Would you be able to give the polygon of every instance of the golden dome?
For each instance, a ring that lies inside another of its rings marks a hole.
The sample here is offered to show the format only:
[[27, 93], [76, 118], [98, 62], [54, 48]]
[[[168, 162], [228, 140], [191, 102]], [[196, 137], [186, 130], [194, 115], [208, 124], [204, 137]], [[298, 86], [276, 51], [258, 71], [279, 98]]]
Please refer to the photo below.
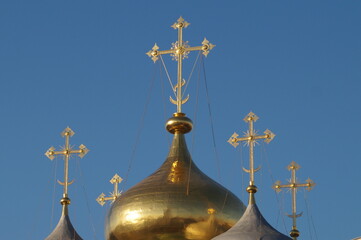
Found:
[[188, 151], [184, 136], [186, 126], [191, 127], [191, 121], [183, 115], [176, 115], [167, 122], [166, 127], [174, 132], [174, 138], [167, 158], [160, 168], [148, 177], [128, 190], [114, 202], [107, 216], [105, 233], [107, 240], [177, 240], [208, 240], [226, 231], [238, 221], [245, 210], [245, 206], [235, 195], [207, 176], [194, 164]]

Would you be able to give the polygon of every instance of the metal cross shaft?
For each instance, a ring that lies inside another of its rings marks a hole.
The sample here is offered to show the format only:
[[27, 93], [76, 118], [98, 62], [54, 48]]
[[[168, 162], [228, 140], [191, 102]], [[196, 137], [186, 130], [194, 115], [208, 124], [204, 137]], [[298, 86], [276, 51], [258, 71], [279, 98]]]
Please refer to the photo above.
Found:
[[246, 143], [249, 147], [249, 162], [250, 168], [249, 170], [244, 168], [242, 169], [245, 171], [249, 173], [250, 173], [250, 186], [254, 186], [254, 173], [258, 171], [261, 168], [254, 169], [254, 147], [256, 142], [261, 139], [265, 139], [264, 141], [267, 143], [271, 142], [275, 136], [275, 134], [271, 132], [271, 131], [267, 129], [264, 133], [264, 135], [257, 135], [257, 133], [254, 129], [254, 122], [256, 122], [259, 118], [252, 112], [250, 112], [243, 120], [248, 123], [249, 123], [249, 130], [245, 133], [244, 137], [237, 138], [240, 136], [236, 133], [233, 134], [228, 141], [232, 146], [237, 147], [239, 144], [239, 142], [246, 142]]
[[165, 50], [159, 51], [159, 48], [156, 43], [153, 48], [149, 52], [145, 53], [155, 62], [158, 60], [160, 55], [169, 54], [177, 61], [178, 61], [178, 65], [177, 84], [173, 90], [177, 92], [176, 96], [177, 100], [170, 99], [171, 102], [177, 105], [177, 112], [180, 113], [183, 104], [187, 102], [189, 97], [182, 99], [182, 86], [184, 85], [185, 81], [182, 76], [182, 62], [185, 57], [186, 59], [190, 51], [202, 51], [203, 55], [207, 56], [210, 50], [216, 46], [212, 44], [205, 38], [204, 39], [201, 46], [192, 47], [188, 46], [187, 42], [183, 42], [183, 28], [189, 27], [190, 23], [186, 22], [181, 16], [171, 27], [178, 30], [178, 41], [172, 44], [174, 46], [169, 50]]
[[296, 204], [296, 197], [297, 189], [303, 187], [305, 187], [309, 192], [315, 185], [315, 184], [312, 180], [308, 178], [305, 183], [298, 183], [297, 180], [296, 175], [296, 171], [301, 167], [295, 162], [293, 160], [287, 168], [291, 173], [291, 179], [289, 180], [289, 184], [287, 184], [281, 185], [281, 181], [277, 181], [273, 186], [273, 187], [277, 192], [281, 192], [282, 188], [287, 188], [291, 190], [292, 194], [292, 214], [287, 216], [293, 219], [293, 225], [291, 233], [291, 237], [295, 238], [296, 240], [299, 235], [299, 233], [297, 229], [296, 223], [296, 219], [301, 216], [302, 216], [302, 213], [298, 214], [297, 215]]
[[61, 134], [62, 137], [65, 137], [65, 144], [61, 151], [55, 151], [55, 147], [51, 147], [46, 151], [45, 155], [51, 160], [52, 160], [58, 155], [62, 155], [64, 158], [64, 181], [63, 183], [59, 181], [58, 182], [62, 185], [64, 186], [64, 190], [63, 197], [68, 197], [68, 185], [72, 184], [73, 181], [69, 182], [68, 178], [69, 172], [69, 160], [71, 156], [71, 155], [76, 154], [81, 158], [83, 158], [89, 151], [86, 147], [85, 145], [81, 144], [78, 149], [73, 149], [70, 145], [70, 137], [71, 137], [75, 134], [73, 130], [68, 127], [64, 129], [64, 130]]
[[119, 197], [121, 194], [122, 193], [118, 191], [118, 184], [122, 182], [123, 179], [117, 174], [115, 174], [111, 180], [110, 178], [110, 183], [114, 185], [114, 191], [110, 193], [110, 196], [108, 197], [103, 193], [102, 192], [96, 200], [102, 207], [107, 201], [109, 201], [114, 202], [118, 196]]

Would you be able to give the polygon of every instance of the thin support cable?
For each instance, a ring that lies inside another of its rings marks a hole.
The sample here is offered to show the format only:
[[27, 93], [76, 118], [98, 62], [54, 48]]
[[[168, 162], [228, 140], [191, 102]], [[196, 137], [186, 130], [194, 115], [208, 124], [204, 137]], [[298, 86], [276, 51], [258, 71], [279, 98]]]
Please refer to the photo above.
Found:
[[[205, 87], [207, 100], [208, 110], [211, 127], [212, 137], [213, 146], [216, 159], [217, 172], [219, 181], [221, 182], [222, 181], [220, 171], [220, 162], [215, 139], [215, 135], [213, 119], [211, 108], [210, 99], [208, 88], [207, 79], [206, 75], [204, 59], [202, 55], [198, 55], [201, 56], [200, 60], [203, 73]], [[229, 190], [227, 188], [223, 205], [221, 211], [222, 213], [229, 194]]]
[[[264, 146], [264, 144], [260, 144], [262, 145], [262, 149], [264, 153], [265, 159], [267, 161], [265, 161], [267, 165], [268, 171], [270, 175], [272, 182], [273, 184], [275, 181], [275, 179], [271, 170], [270, 164], [268, 159], [268, 155], [266, 150]], [[278, 204], [279, 206], [279, 211], [281, 211], [282, 204], [281, 206], [281, 204], [278, 196], [275, 190], [274, 193]], [[285, 221], [283, 214], [279, 214], [282, 216], [282, 220], [285, 231], [287, 232], [287, 229]]]
[[308, 225], [307, 223], [308, 227], [309, 235], [309, 239], [311, 240], [313, 239], [312, 234], [310, 221], [310, 217], [307, 204], [306, 196], [306, 192], [304, 190], [304, 200], [306, 207], [307, 219]]
[[[310, 239], [312, 240], [313, 238], [312, 234], [310, 233], [314, 232], [315, 236], [316, 239], [318, 240], [318, 236], [317, 233], [313, 219], [313, 217], [310, 210], [308, 198], [307, 200], [307, 193], [304, 189], [304, 199], [306, 207], [307, 214], [308, 218], [308, 224], [310, 235]], [[312, 223], [312, 227], [311, 229], [311, 225]], [[313, 232], [312, 230], [313, 228]]]
[[145, 117], [148, 109], [148, 105], [149, 105], [152, 94], [153, 86], [154, 88], [155, 76], [156, 71], [154, 67], [154, 69], [153, 74], [147, 96], [146, 101], [144, 108], [143, 113], [141, 117], [140, 123], [136, 134], [136, 138], [132, 151], [131, 156], [128, 163], [128, 168], [125, 177], [123, 181], [122, 190], [125, 188], [128, 180], [129, 175], [131, 170], [138, 144], [139, 143], [141, 134], [144, 124]]
[[[256, 149], [255, 152], [258, 151], [262, 152], [261, 153], [260, 156], [261, 154], [260, 159], [261, 159], [260, 163], [261, 162], [260, 168], [259, 172], [260, 170], [259, 176], [260, 174], [260, 186], [263, 186], [264, 180], [264, 172], [262, 166], [263, 159], [262, 150], [257, 148], [256, 147], [257, 151]], [[264, 198], [263, 199], [264, 193], [264, 191], [260, 191], [259, 196], [260, 194], [260, 202], [262, 202]]]
[[50, 230], [52, 230], [53, 226], [54, 211], [55, 201], [56, 188], [57, 178], [56, 180], [57, 176], [57, 165], [58, 159], [56, 156], [55, 161], [55, 162], [53, 166], [53, 172], [54, 178], [53, 182], [54, 182], [53, 186], [52, 203], [51, 217], [50, 222]]
[[[167, 109], [166, 105], [165, 91], [163, 77], [162, 71], [162, 67], [159, 63], [159, 68], [160, 80], [162, 96], [163, 103], [163, 107], [164, 121], [168, 120], [167, 119]], [[170, 147], [171, 143], [170, 138], [168, 134], [166, 134], [167, 141], [168, 143], [168, 147]]]
[[174, 94], [174, 96], [176, 96], [176, 92], [173, 84], [172, 83], [171, 79], [165, 64], [165, 63], [163, 59], [161, 54], [160, 57], [160, 58], [163, 66], [165, 70], [166, 74], [168, 78], [168, 80], [172, 88], [172, 90]]
[[222, 206], [221, 211], [222, 214], [224, 209], [224, 208], [228, 198], [229, 192], [227, 189], [225, 196]]
[[280, 203], [279, 214], [281, 221], [282, 219], [284, 224], [286, 233], [289, 228], [287, 228], [284, 218], [285, 214], [281, 214], [287, 212], [285, 208], [286, 204], [285, 203], [286, 199], [285, 194], [286, 196], [286, 192], [284, 191], [281, 192]]
[[[50, 192], [53, 185], [53, 181], [51, 180], [46, 183], [49, 183], [45, 185], [43, 191], [42, 190], [39, 196], [38, 194], [39, 201], [36, 202], [33, 207], [31, 211], [33, 215], [31, 223], [28, 225], [30, 226], [28, 230], [24, 233], [28, 237], [23, 237], [23, 239], [36, 239], [36, 233], [38, 232], [37, 229], [39, 229], [39, 225], [41, 216], [40, 216], [44, 209], [44, 207], [48, 201], [46, 196], [49, 196], [49, 192]], [[55, 163], [52, 164], [52, 169], [49, 174], [48, 179], [52, 179], [55, 174]], [[50, 233], [52, 229], [51, 227], [50, 231]], [[54, 203], [51, 205], [54, 206]], [[53, 218], [52, 216], [51, 221]]]
[[[199, 100], [200, 84], [200, 71], [198, 68], [198, 77], [196, 93], [196, 103], [194, 109], [194, 125], [196, 125], [198, 113]], [[188, 171], [187, 187], [186, 191], [186, 195], [189, 195], [190, 182], [191, 176], [191, 170], [193, 161], [191, 157], [190, 159], [190, 165]], [[193, 155], [193, 151], [195, 143], [196, 129], [195, 127], [192, 132], [192, 137], [191, 152], [191, 156]]]
[[[240, 154], [240, 158], [241, 170], [241, 187], [242, 189], [246, 188], [246, 186], [244, 178], [245, 175], [243, 170], [242, 169], [243, 165], [244, 167], [244, 161], [242, 147], [241, 145], [239, 149]], [[242, 199], [245, 199], [245, 195], [246, 191], [241, 191], [241, 195]]]
[[186, 85], [183, 92], [182, 97], [183, 98], [189, 84], [191, 79], [196, 66], [201, 53], [201, 51], [199, 51], [199, 52], [196, 59], [194, 63], [190, 74], [187, 80]]
[[215, 134], [213, 120], [211, 108], [209, 93], [208, 88], [207, 80], [206, 76], [205, 67], [203, 56], [201, 56], [201, 60], [203, 71], [204, 80], [206, 93], [207, 99], [209, 116], [211, 125], [212, 138], [214, 150], [216, 158], [216, 160], [217, 172], [219, 181], [221, 181], [220, 166], [219, 156], [218, 153], [216, 145], [215, 136]]
[[76, 159], [76, 166], [79, 173], [80, 179], [80, 184], [82, 188], [82, 189], [86, 202], [87, 209], [92, 230], [93, 230], [94, 239], [97, 240], [96, 230], [95, 227], [92, 214], [91, 213], [89, 202], [89, 200], [85, 186], [83, 179], [83, 175], [81, 167], [80, 159], [78, 156]]

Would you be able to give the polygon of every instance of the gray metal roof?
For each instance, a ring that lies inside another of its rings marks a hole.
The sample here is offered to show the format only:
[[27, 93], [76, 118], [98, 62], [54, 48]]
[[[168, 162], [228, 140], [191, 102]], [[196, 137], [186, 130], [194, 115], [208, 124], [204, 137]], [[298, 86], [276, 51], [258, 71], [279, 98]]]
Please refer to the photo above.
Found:
[[83, 240], [78, 234], [71, 223], [69, 216], [66, 214], [62, 214], [62, 215], [56, 227], [53, 231], [45, 240]]
[[213, 240], [292, 240], [291, 238], [279, 232], [270, 225], [262, 215], [259, 210], [255, 203], [248, 204], [248, 206], [244, 214], [240, 220], [230, 229], [226, 232], [212, 239]]

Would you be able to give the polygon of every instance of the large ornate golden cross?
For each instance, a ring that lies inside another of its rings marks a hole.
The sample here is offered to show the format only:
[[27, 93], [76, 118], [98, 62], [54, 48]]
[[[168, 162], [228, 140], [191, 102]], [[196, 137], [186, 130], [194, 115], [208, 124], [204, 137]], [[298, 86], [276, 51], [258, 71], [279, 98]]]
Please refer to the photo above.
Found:
[[297, 189], [303, 187], [305, 187], [309, 192], [315, 185], [315, 184], [309, 177], [306, 181], [306, 183], [298, 183], [297, 180], [296, 175], [296, 171], [301, 167], [295, 162], [293, 160], [287, 168], [291, 173], [291, 179], [289, 180], [289, 184], [281, 185], [281, 181], [277, 181], [273, 186], [273, 190], [274, 189], [278, 192], [279, 192], [284, 188], [288, 188], [291, 190], [292, 194], [292, 215], [287, 215], [293, 219], [293, 226], [290, 235], [293, 239], [297, 239], [299, 235], [299, 231], [297, 230], [296, 223], [296, 218], [302, 216], [302, 212], [299, 214], [296, 213], [296, 197]]
[[259, 119], [253, 112], [250, 112], [243, 120], [248, 123], [249, 123], [249, 129], [244, 135], [244, 137], [238, 138], [239, 135], [236, 133], [233, 134], [228, 141], [232, 146], [236, 147], [240, 144], [238, 143], [244, 141], [249, 147], [249, 162], [250, 168], [249, 170], [244, 168], [242, 169], [246, 172], [250, 173], [250, 186], [254, 186], [254, 173], [258, 171], [261, 168], [254, 169], [254, 147], [256, 142], [261, 139], [265, 139], [264, 141], [267, 143], [271, 142], [275, 136], [271, 131], [267, 129], [264, 133], [266, 135], [257, 135], [257, 133], [254, 129], [253, 124], [255, 122]]
[[121, 194], [122, 193], [118, 191], [118, 184], [122, 182], [123, 179], [117, 174], [115, 174], [111, 180], [110, 178], [110, 183], [114, 185], [114, 191], [110, 193], [110, 196], [108, 197], [103, 193], [102, 192], [96, 200], [102, 207], [107, 201], [109, 201], [114, 202], [118, 196], [119, 197]]
[[158, 60], [160, 55], [166, 54], [170, 54], [174, 60], [178, 61], [178, 67], [177, 84], [172, 91], [176, 92], [176, 100], [170, 99], [172, 103], [177, 105], [177, 112], [180, 113], [183, 104], [187, 102], [189, 98], [189, 95], [183, 100], [182, 91], [182, 87], [185, 83], [185, 81], [182, 77], [182, 62], [184, 58], [187, 58], [190, 51], [194, 51], [201, 50], [206, 57], [208, 55], [209, 51], [215, 47], [215, 45], [211, 44], [205, 37], [202, 43], [202, 46], [190, 47], [187, 41], [183, 42], [183, 28], [189, 27], [190, 23], [186, 22], [181, 16], [176, 23], [174, 23], [171, 27], [178, 30], [178, 41], [172, 44], [172, 49], [168, 50], [159, 51], [159, 48], [156, 43], [153, 48], [149, 52], [145, 53], [155, 62]]
[[45, 155], [51, 160], [52, 160], [58, 155], [63, 155], [64, 159], [64, 182], [60, 182], [58, 179], [59, 184], [63, 185], [64, 189], [63, 198], [67, 198], [68, 196], [68, 185], [72, 184], [73, 182], [74, 181], [69, 182], [68, 178], [69, 170], [69, 160], [72, 154], [78, 154], [79, 157], [82, 158], [89, 152], [85, 145], [81, 144], [78, 149], [72, 149], [69, 142], [70, 137], [71, 137], [75, 134], [73, 130], [68, 127], [64, 129], [64, 130], [61, 134], [62, 137], [65, 137], [65, 146], [59, 151], [55, 151], [55, 147], [51, 147], [46, 151]]

